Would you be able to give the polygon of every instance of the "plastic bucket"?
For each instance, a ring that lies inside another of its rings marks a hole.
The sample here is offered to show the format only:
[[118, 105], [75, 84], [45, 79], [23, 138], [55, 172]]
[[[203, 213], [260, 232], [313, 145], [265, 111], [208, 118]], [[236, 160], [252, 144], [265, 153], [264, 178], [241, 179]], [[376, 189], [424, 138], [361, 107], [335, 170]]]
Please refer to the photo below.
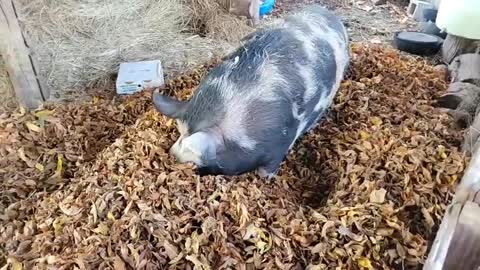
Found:
[[274, 6], [275, 2], [275, 0], [264, 0], [260, 1], [262, 2], [260, 6], [260, 16], [266, 15], [267, 14], [271, 12]]
[[447, 33], [470, 39], [480, 39], [480, 0], [441, 0], [436, 21], [436, 25], [441, 29], [446, 31]]

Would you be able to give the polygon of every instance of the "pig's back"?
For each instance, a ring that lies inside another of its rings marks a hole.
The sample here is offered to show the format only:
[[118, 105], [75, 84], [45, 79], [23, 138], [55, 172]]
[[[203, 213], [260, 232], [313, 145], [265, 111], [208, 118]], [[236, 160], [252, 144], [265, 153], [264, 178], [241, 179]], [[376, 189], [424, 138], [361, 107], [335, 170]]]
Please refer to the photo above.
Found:
[[338, 18], [323, 8], [311, 7], [309, 10], [287, 18], [282, 24], [261, 30], [250, 36], [245, 43], [209, 74], [193, 98], [192, 103], [212, 104], [212, 100], [218, 101], [215, 106], [209, 105], [203, 106], [203, 112], [189, 113], [199, 120], [220, 126], [227, 138], [237, 143], [243, 148], [253, 150], [263, 146], [267, 149], [272, 146], [289, 144], [296, 139], [310, 126], [316, 122], [325, 109], [329, 106], [341, 79], [347, 62], [347, 39], [344, 27]]

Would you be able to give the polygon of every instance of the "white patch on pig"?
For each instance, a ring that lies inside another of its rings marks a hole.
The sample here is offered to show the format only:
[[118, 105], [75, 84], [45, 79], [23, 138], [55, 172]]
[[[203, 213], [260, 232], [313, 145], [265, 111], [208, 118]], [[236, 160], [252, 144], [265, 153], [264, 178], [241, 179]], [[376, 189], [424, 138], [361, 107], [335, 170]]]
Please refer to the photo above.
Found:
[[329, 107], [333, 98], [335, 94], [335, 91], [331, 91], [329, 95], [328, 96], [322, 95], [314, 108], [315, 113], [316, 112], [320, 112], [318, 111], [323, 110]]
[[305, 111], [301, 114], [299, 114], [299, 110], [298, 105], [297, 103], [293, 103], [292, 106], [292, 113], [294, 118], [299, 121], [299, 124], [298, 124], [296, 133], [295, 138], [289, 147], [290, 150], [292, 148], [295, 142], [301, 135], [303, 130], [306, 126], [308, 121], [306, 118], [306, 111]]
[[317, 112], [322, 109], [327, 108], [331, 103], [340, 85], [348, 59], [348, 48], [346, 48], [346, 43], [344, 42], [343, 33], [336, 32], [336, 31], [330, 28], [324, 23], [324, 27], [326, 30], [322, 28], [320, 24], [323, 20], [320, 20], [314, 16], [307, 16], [303, 19], [309, 26], [311, 30], [315, 33], [314, 36], [322, 39], [329, 43], [332, 48], [334, 52], [334, 56], [336, 64], [336, 77], [335, 82], [330, 90], [330, 94], [326, 97], [321, 97], [314, 109]]
[[200, 166], [204, 165], [202, 161], [202, 157], [206, 155], [210, 157], [216, 153], [216, 147], [218, 143], [214, 135], [204, 132], [198, 132], [186, 137], [181, 140], [177, 140], [170, 150], [170, 154], [174, 156], [180, 163], [192, 162]]
[[317, 58], [317, 54], [316, 52], [317, 50], [313, 41], [312, 38], [303, 31], [299, 29], [296, 29], [294, 25], [290, 25], [287, 23], [286, 25], [287, 29], [290, 29], [290, 31], [293, 35], [299, 41], [303, 44], [304, 50], [307, 55], [308, 60], [311, 62], [316, 60]]
[[179, 130], [180, 136], [181, 137], [189, 136], [188, 135], [188, 126], [184, 121], [177, 119], [176, 121], [178, 132]]
[[184, 121], [177, 119], [176, 121], [177, 127], [178, 132], [179, 131], [180, 135], [176, 142], [174, 144], [170, 149], [170, 154], [172, 154], [176, 159], [181, 160], [188, 160], [195, 163], [199, 162], [201, 156], [197, 156], [191, 151], [182, 147], [184, 145], [183, 142], [186, 137], [187, 139], [189, 135], [188, 132], [188, 126]]
[[248, 115], [248, 97], [238, 98], [238, 91], [236, 85], [228, 79], [228, 75], [231, 72], [228, 72], [220, 77], [213, 79], [211, 83], [223, 90], [221, 92], [223, 101], [223, 105], [226, 109], [226, 113], [219, 126], [225, 139], [231, 140], [238, 144], [241, 147], [245, 149], [251, 150], [255, 149], [256, 141], [249, 137], [245, 125], [246, 119], [243, 118]]
[[306, 103], [310, 101], [313, 96], [317, 93], [318, 89], [318, 87], [313, 72], [313, 68], [311, 67], [307, 67], [297, 64], [297, 68], [304, 81], [306, 89], [305, 88], [304, 98], [304, 102]]
[[[287, 81], [283, 77], [278, 69], [278, 65], [274, 63], [267, 58], [261, 66], [259, 70], [260, 74], [260, 81], [258, 86], [256, 90], [250, 92], [251, 96], [247, 96], [245, 100], [251, 100], [258, 99], [263, 101], [270, 102], [275, 101], [279, 99], [279, 95], [276, 90], [286, 91], [284, 92], [290, 92], [290, 90], [287, 86]], [[286, 93], [289, 95], [291, 93]]]

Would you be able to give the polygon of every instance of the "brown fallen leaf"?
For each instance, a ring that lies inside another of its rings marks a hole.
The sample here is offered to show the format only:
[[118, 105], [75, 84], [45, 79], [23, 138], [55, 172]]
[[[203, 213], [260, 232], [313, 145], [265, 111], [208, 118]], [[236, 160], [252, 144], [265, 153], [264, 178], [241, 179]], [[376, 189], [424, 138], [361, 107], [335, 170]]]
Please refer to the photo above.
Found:
[[[5, 179], [0, 186], [2, 197], [2, 238], [18, 240], [2, 247], [6, 254], [22, 254], [22, 267], [65, 268], [94, 269], [103, 268], [154, 269], [158, 268], [191, 269], [219, 268], [228, 269], [298, 269], [327, 269], [334, 267], [341, 269], [395, 269], [400, 259], [406, 270], [424, 264], [431, 237], [430, 225], [436, 225], [444, 214], [450, 198], [469, 161], [458, 148], [462, 141], [462, 131], [451, 128], [449, 116], [432, 108], [435, 99], [446, 91], [448, 83], [428, 62], [367, 41], [351, 44], [351, 63], [331, 108], [315, 128], [303, 135], [285, 158], [274, 181], [267, 182], [252, 173], [235, 176], [197, 176], [193, 165], [178, 164], [168, 151], [179, 136], [175, 121], [160, 114], [152, 106], [150, 90], [130, 96], [117, 96], [107, 89], [92, 89], [93, 102], [80, 100], [45, 105], [48, 112], [29, 113], [19, 110], [0, 114], [0, 179]], [[180, 100], [188, 100], [213, 63], [167, 81], [161, 91]], [[40, 133], [28, 129], [27, 121], [41, 128]]]
[[114, 269], [123, 270], [127, 269], [126, 268], [126, 266], [124, 262], [119, 256], [115, 255], [114, 264]]
[[170, 259], [173, 259], [177, 257], [179, 253], [177, 247], [172, 244], [167, 240], [164, 240], [163, 245], [167, 254]]

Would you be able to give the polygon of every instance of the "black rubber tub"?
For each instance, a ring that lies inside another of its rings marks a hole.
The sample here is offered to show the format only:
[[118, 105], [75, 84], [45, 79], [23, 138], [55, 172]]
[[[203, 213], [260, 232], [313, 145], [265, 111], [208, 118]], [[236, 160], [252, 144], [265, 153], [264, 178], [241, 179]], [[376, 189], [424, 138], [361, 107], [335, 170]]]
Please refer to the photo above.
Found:
[[443, 43], [443, 39], [435, 35], [428, 34], [414, 31], [400, 31], [394, 33], [394, 46], [398, 49], [405, 52], [417, 55], [425, 56], [429, 56], [437, 54], [441, 48]]

